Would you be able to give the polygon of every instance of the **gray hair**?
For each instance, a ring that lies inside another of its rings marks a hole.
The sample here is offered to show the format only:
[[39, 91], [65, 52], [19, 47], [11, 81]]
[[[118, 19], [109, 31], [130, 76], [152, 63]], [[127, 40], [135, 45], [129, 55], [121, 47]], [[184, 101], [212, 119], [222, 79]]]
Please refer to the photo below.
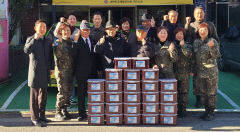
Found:
[[203, 7], [199, 6], [197, 6], [196, 8], [195, 6], [194, 12], [198, 9], [202, 10], [205, 14]]
[[174, 13], [178, 16], [178, 12], [174, 10], [171, 10], [168, 12], [168, 16], [171, 12]]

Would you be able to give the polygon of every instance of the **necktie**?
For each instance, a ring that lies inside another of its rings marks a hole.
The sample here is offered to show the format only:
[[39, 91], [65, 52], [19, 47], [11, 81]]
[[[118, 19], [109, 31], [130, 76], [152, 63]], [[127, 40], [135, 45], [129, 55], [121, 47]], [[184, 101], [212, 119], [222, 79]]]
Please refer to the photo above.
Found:
[[90, 44], [89, 46], [88, 39], [85, 39], [85, 42], [89, 48], [90, 52], [91, 51]]

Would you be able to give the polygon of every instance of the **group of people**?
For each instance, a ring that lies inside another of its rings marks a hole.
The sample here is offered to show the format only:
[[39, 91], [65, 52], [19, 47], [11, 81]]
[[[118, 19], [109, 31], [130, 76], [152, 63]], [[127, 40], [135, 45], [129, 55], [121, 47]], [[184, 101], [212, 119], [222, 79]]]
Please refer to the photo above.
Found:
[[204, 10], [200, 7], [195, 7], [194, 14], [195, 21], [191, 23], [191, 18], [187, 16], [185, 26], [177, 22], [178, 16], [178, 12], [174, 10], [170, 10], [159, 27], [155, 27], [155, 22], [152, 16], [144, 13], [141, 19], [142, 24], [137, 26], [135, 32], [130, 31], [132, 24], [130, 19], [125, 17], [121, 19], [119, 28], [112, 20], [108, 20], [104, 28], [102, 25], [102, 17], [100, 12], [94, 13], [92, 18], [94, 26], [90, 27], [89, 23], [84, 19], [79, 28], [75, 26], [77, 20], [75, 14], [69, 14], [65, 19], [61, 17], [61, 21], [57, 25], [53, 35], [57, 38], [53, 41], [44, 36], [46, 32], [46, 23], [42, 20], [38, 20], [35, 24], [35, 34], [27, 39], [24, 49], [25, 53], [29, 54], [30, 61], [29, 66], [28, 85], [30, 88], [30, 101], [31, 119], [34, 126], [45, 126], [50, 120], [46, 119], [45, 114], [47, 95], [47, 90], [50, 72], [55, 68], [55, 75], [57, 82], [58, 89], [55, 119], [61, 121], [66, 120], [73, 117], [68, 113], [67, 108], [70, 104], [69, 99], [72, 93], [73, 83], [75, 77], [77, 81], [78, 111], [78, 120], [81, 121], [87, 118], [85, 103], [85, 98], [87, 95], [87, 80], [94, 78], [105, 78], [105, 68], [114, 68], [114, 57], [150, 57], [150, 67], [154, 69], [159, 69], [159, 78], [176, 78], [178, 81], [178, 117], [185, 117], [187, 114], [186, 109], [188, 102], [189, 84], [190, 74], [193, 74], [193, 80], [194, 93], [196, 96], [196, 106], [201, 108], [201, 102], [205, 108], [205, 113], [199, 118], [209, 121], [214, 119], [214, 111], [216, 107], [216, 97], [218, 85], [218, 72], [216, 60], [220, 55], [219, 50], [219, 41], [217, 33], [213, 23], [204, 20]]

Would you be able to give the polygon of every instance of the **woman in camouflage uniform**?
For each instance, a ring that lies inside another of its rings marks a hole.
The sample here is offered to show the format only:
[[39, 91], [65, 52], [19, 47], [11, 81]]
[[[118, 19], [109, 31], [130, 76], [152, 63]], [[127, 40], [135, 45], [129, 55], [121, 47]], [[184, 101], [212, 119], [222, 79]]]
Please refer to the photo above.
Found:
[[162, 78], [175, 78], [174, 72], [173, 69], [173, 63], [177, 61], [178, 56], [177, 51], [175, 48], [175, 47], [174, 43], [167, 41], [168, 33], [168, 29], [165, 27], [158, 27], [157, 33], [158, 39], [159, 37], [159, 42], [154, 44], [155, 51], [155, 55], [154, 60], [155, 58], [155, 65], [152, 67], [155, 69], [159, 68], [159, 77]]
[[175, 46], [178, 52], [178, 59], [176, 63], [174, 65], [175, 70], [174, 68], [176, 78], [178, 81], [178, 89], [177, 87], [178, 93], [178, 116], [181, 117], [185, 117], [186, 115], [186, 109], [188, 102], [189, 84], [189, 73], [190, 69], [189, 64], [189, 60], [191, 56], [192, 52], [192, 46], [186, 43], [184, 39], [184, 38], [186, 34], [185, 29], [181, 28], [178, 28], [174, 30], [174, 33], [176, 41], [176, 45]]
[[201, 119], [209, 121], [214, 119], [214, 111], [216, 107], [217, 94], [218, 84], [218, 68], [216, 59], [220, 56], [219, 48], [219, 44], [218, 43], [214, 38], [210, 37], [209, 36], [210, 31], [207, 23], [203, 23], [201, 24], [200, 24], [197, 31], [200, 37], [200, 39], [196, 39], [193, 44], [193, 48], [194, 56], [196, 61], [196, 65], [197, 69], [196, 69], [198, 77], [198, 84], [200, 89], [201, 99], [203, 104], [205, 108], [205, 112], [201, 117]]
[[55, 118], [60, 121], [67, 119], [71, 118], [70, 117], [69, 113], [67, 111], [67, 106], [69, 106], [69, 96], [70, 98], [72, 92], [73, 72], [73, 54], [72, 56], [73, 50], [73, 45], [74, 47], [72, 40], [70, 39], [71, 31], [69, 25], [65, 24], [62, 24], [59, 29], [58, 33], [61, 37], [61, 39], [55, 40], [57, 41], [53, 43], [54, 56], [55, 60], [55, 75], [57, 83], [58, 89], [57, 99], [56, 104], [56, 111]]

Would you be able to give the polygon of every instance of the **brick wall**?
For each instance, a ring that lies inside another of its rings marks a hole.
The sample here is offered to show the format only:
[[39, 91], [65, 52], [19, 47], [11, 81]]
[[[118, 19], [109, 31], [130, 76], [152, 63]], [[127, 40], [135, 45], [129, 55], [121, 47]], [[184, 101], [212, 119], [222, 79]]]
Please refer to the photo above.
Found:
[[39, 19], [39, 9], [38, 0], [35, 0], [34, 4], [33, 4], [32, 8], [27, 10], [27, 15], [23, 21], [21, 23], [21, 38], [23, 42], [25, 42], [27, 37], [28, 37], [34, 34], [35, 30], [34, 32], [34, 25], [35, 21]]

